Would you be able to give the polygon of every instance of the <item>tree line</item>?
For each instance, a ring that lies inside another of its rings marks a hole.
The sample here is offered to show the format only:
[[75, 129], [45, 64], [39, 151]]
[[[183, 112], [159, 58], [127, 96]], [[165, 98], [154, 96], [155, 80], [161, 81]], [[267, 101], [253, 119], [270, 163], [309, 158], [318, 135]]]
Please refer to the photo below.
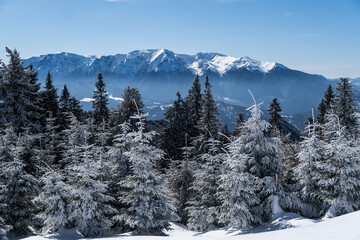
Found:
[[284, 210], [295, 212], [307, 217], [336, 216], [360, 209], [360, 167], [358, 128], [359, 115], [355, 96], [349, 79], [342, 78], [334, 91], [330, 85], [319, 105], [317, 117], [313, 115], [308, 119], [302, 142], [293, 141], [285, 130], [280, 104], [276, 98], [269, 105], [270, 120], [264, 121], [260, 103], [253, 97], [254, 105], [248, 108], [250, 116], [247, 120], [242, 112], [237, 116], [235, 130], [231, 132], [221, 124], [216, 103], [212, 94], [210, 81], [206, 75], [204, 92], [201, 91], [200, 77], [196, 76], [185, 100], [178, 92], [175, 101], [166, 111], [160, 130], [154, 131], [154, 122], [147, 120], [140, 92], [135, 88], [125, 87], [121, 102], [116, 109], [109, 109], [105, 82], [102, 74], [98, 73], [93, 98], [92, 111], [87, 112], [82, 109], [79, 100], [72, 96], [65, 84], [59, 98], [50, 73], [46, 77], [44, 89], [39, 85], [36, 70], [31, 66], [24, 67], [18, 52], [7, 48], [9, 64], [1, 63], [0, 72], [0, 235], [3, 240], [8, 236], [53, 233], [62, 228], [77, 228], [84, 237], [91, 237], [131, 231], [135, 234], [147, 234], [162, 235], [172, 222], [179, 222], [194, 230], [205, 231], [222, 227], [228, 228], [245, 229], [263, 224], [274, 217], [274, 205], [279, 204]]

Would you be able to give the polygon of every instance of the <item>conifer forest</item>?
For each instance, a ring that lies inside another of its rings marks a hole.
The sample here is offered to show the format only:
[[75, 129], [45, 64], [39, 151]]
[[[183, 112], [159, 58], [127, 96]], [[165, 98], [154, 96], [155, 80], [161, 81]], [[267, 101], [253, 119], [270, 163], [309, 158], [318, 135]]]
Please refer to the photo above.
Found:
[[[326, 216], [334, 217], [360, 210], [360, 112], [351, 81], [347, 78], [338, 78], [336, 87], [329, 86], [316, 110], [307, 120], [305, 129], [299, 138], [293, 136], [282, 116], [281, 102], [276, 98], [269, 102], [259, 102], [249, 88], [248, 94], [254, 101], [245, 111], [237, 114], [235, 130], [231, 131], [219, 120], [219, 112], [212, 90], [211, 77], [195, 75], [186, 97], [175, 91], [173, 104], [168, 107], [162, 120], [148, 120], [140, 90], [131, 86], [126, 87], [117, 108], [110, 109], [105, 75], [100, 72], [94, 78], [95, 84], [91, 111], [84, 111], [80, 101], [72, 95], [65, 84], [60, 90], [54, 87], [55, 80], [49, 71], [43, 85], [39, 84], [38, 73], [31, 65], [25, 67], [18, 51], [6, 48], [9, 63], [1, 62], [0, 73], [0, 239], [55, 233], [61, 229], [76, 229], [85, 237], [109, 236], [120, 233], [131, 232], [135, 235], [164, 235], [172, 223], [179, 223], [194, 231], [205, 232], [216, 229], [228, 229], [247, 230], [264, 224], [274, 218], [276, 206], [307, 218], [316, 219]], [[263, 118], [265, 111], [269, 113], [270, 119]], [[201, 78], [205, 79], [205, 84], [201, 85]]]

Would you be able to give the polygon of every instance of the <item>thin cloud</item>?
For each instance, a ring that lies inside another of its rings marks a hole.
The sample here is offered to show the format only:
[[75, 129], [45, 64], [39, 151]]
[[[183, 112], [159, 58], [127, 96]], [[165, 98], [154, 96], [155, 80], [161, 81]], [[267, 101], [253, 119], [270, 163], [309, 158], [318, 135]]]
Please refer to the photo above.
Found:
[[254, 2], [259, 0], [217, 0], [217, 2], [225, 3], [238, 2]]
[[285, 17], [287, 17], [292, 16], [296, 14], [295, 12], [287, 12], [282, 15]]
[[290, 37], [292, 37], [296, 38], [309, 37], [321, 37], [325, 36], [324, 34], [312, 33], [307, 33], [303, 34], [297, 34]]
[[105, 0], [103, 1], [110, 2], [136, 2], [136, 0]]

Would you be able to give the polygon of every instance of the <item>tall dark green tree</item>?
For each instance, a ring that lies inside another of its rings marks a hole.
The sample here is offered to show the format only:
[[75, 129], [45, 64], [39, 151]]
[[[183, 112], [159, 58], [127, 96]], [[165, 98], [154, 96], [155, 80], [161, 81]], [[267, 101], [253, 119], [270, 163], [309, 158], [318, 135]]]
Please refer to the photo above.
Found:
[[201, 110], [202, 97], [201, 90], [201, 86], [200, 82], [199, 77], [200, 76], [196, 75], [192, 86], [189, 90], [188, 96], [186, 98], [186, 102], [189, 109], [189, 116], [190, 124], [189, 136], [193, 138], [194, 137], [198, 135], [198, 131], [197, 127], [199, 123]]
[[[32, 112], [32, 122], [44, 128], [45, 124], [43, 112], [43, 107], [41, 101], [40, 83], [38, 83], [38, 73], [31, 63], [27, 68], [26, 66], [26, 72], [28, 76], [29, 80], [30, 102], [31, 100], [32, 104], [28, 110], [28, 111]], [[41, 131], [41, 129], [37, 129], [37, 132]]]
[[353, 130], [355, 129], [355, 111], [358, 105], [357, 101], [356, 103], [355, 95], [353, 91], [351, 83], [348, 78], [340, 78], [340, 82], [338, 82], [336, 89], [336, 93], [334, 101], [334, 109], [339, 118], [341, 126], [342, 125], [343, 126], [347, 129], [349, 133], [353, 134]]
[[94, 91], [93, 100], [94, 98], [93, 104], [92, 106], [94, 110], [93, 113], [94, 124], [96, 125], [100, 125], [104, 122], [103, 121], [107, 122], [109, 117], [108, 100], [108, 95], [105, 89], [106, 84], [103, 80], [103, 76], [102, 73], [98, 73], [97, 77], [98, 81], [95, 84], [96, 90]]
[[332, 107], [330, 106], [334, 104], [335, 96], [333, 89], [330, 83], [326, 91], [324, 96], [326, 107], [329, 109]]
[[324, 122], [324, 118], [328, 109], [326, 102], [327, 101], [323, 98], [322, 98], [318, 106], [318, 113], [316, 117], [317, 122], [321, 124], [325, 123]]
[[270, 117], [269, 122], [271, 126], [270, 125], [269, 132], [271, 133], [275, 131], [282, 132], [282, 117], [279, 113], [283, 111], [282, 110], [278, 101], [277, 98], [274, 98], [270, 104], [268, 111], [270, 115]]
[[167, 126], [164, 132], [162, 140], [162, 144], [169, 158], [178, 160], [182, 159], [182, 153], [181, 148], [185, 147], [185, 137], [189, 130], [188, 112], [188, 108], [185, 101], [184, 103], [179, 92], [177, 92], [177, 100], [174, 101], [173, 105], [168, 108], [165, 114], [165, 118], [168, 122]]
[[47, 76], [45, 82], [45, 89], [41, 92], [42, 98], [42, 105], [44, 109], [47, 118], [51, 117], [56, 119], [58, 118], [59, 106], [59, 98], [57, 94], [57, 89], [54, 87], [53, 82], [52, 75], [48, 71]]
[[206, 152], [206, 146], [204, 143], [208, 141], [209, 139], [213, 138], [217, 140], [219, 139], [218, 132], [221, 126], [220, 122], [218, 118], [219, 113], [218, 112], [217, 104], [216, 104], [211, 91], [211, 87], [208, 76], [206, 76], [205, 87], [203, 96], [201, 109], [200, 116], [197, 127], [199, 134], [194, 141], [195, 149], [198, 153], [202, 153]]
[[334, 103], [335, 97], [334, 92], [330, 83], [323, 97], [318, 106], [318, 114], [316, 118], [317, 122], [321, 124], [324, 124], [325, 115], [326, 115], [328, 111], [334, 107]]
[[240, 112], [239, 112], [236, 118], [235, 128], [232, 134], [234, 137], [238, 137], [242, 134], [245, 120], [244, 117], [244, 113]]

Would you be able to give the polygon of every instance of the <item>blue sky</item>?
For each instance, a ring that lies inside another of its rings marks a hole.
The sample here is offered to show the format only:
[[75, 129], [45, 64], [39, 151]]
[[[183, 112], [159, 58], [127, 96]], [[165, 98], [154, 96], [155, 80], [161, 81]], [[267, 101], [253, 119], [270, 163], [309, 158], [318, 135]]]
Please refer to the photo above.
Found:
[[166, 48], [179, 53], [193, 54], [197, 52], [218, 52], [236, 57], [247, 56], [260, 60], [278, 62], [295, 69], [324, 75], [331, 78], [344, 77], [360, 77], [360, 0], [178, 0], [32, 0], [0, 0], [0, 58], [7, 62], [4, 46], [18, 49], [23, 58], [61, 51], [92, 55], [105, 55], [128, 52], [137, 49]]

